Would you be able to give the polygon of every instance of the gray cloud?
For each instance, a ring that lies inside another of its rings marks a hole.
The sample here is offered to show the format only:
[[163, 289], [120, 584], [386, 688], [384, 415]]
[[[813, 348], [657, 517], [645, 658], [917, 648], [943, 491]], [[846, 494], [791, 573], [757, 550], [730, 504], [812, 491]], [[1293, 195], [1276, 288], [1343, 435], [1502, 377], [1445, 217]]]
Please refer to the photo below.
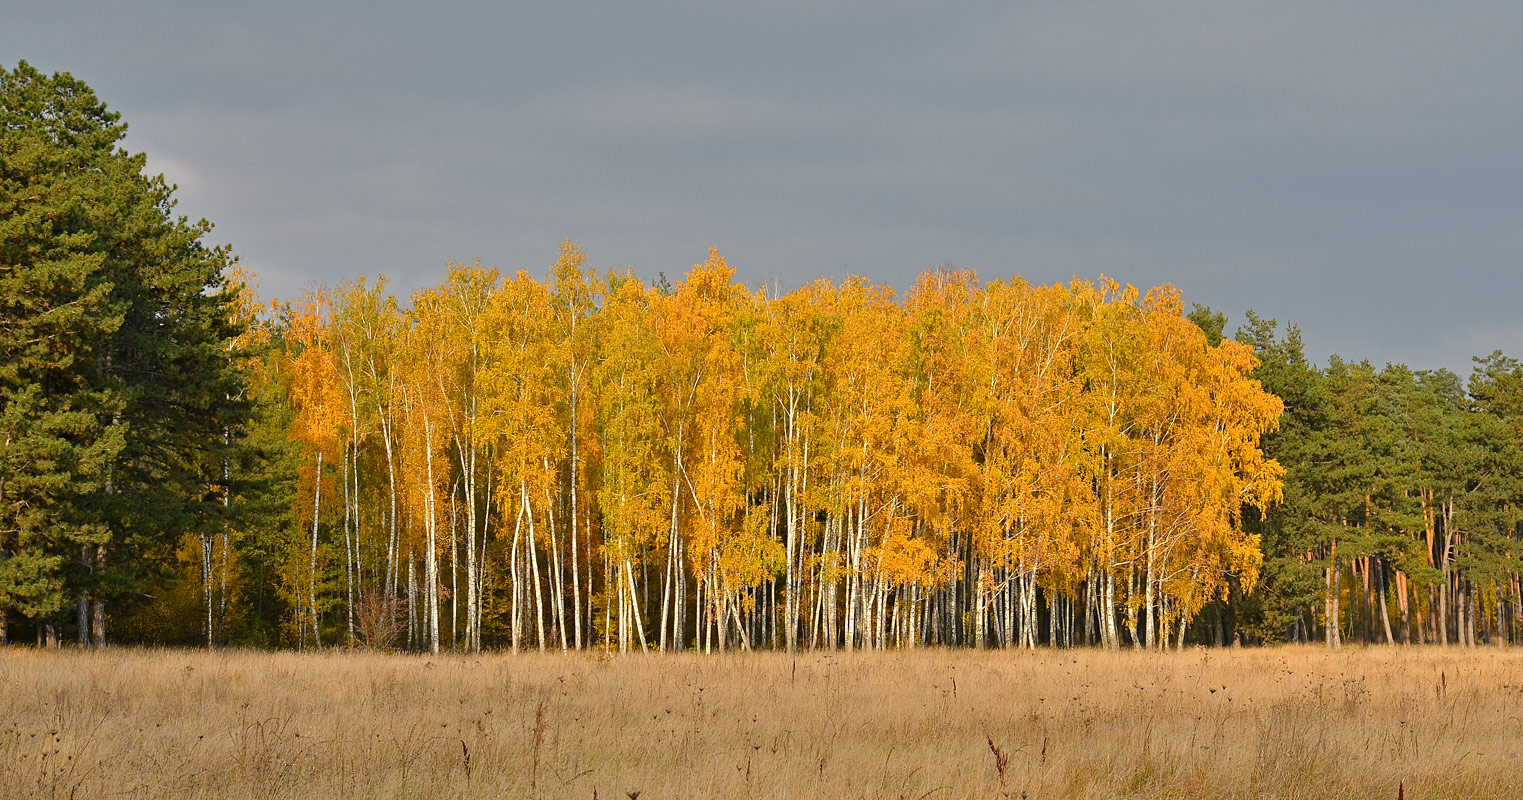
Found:
[[1500, 347], [1523, 356], [1523, 328], [1514, 322], [1523, 284], [1518, 255], [1523, 233], [1523, 92], [1523, 7], [1492, 1], [1445, 8], [1419, 2], [1141, 3], [1104, 2], [997, 4], [740, 3], [560, 4], [532, 10], [481, 4], [263, 4], [59, 2], [12, 11], [0, 35], [0, 64], [24, 59], [83, 77], [131, 123], [130, 145], [181, 185], [182, 212], [207, 217], [264, 278], [266, 293], [288, 297], [310, 283], [386, 271], [403, 290], [437, 281], [445, 262], [477, 257], [505, 268], [543, 270], [561, 237], [577, 237], [600, 263], [677, 274], [716, 244], [750, 282], [773, 276], [790, 285], [851, 271], [906, 289], [919, 269], [943, 261], [1043, 282], [1104, 273], [1145, 286], [1165, 281], [1238, 319], [1246, 306], [1301, 326], [1317, 359], [1330, 353], [1468, 370], [1468, 356]]

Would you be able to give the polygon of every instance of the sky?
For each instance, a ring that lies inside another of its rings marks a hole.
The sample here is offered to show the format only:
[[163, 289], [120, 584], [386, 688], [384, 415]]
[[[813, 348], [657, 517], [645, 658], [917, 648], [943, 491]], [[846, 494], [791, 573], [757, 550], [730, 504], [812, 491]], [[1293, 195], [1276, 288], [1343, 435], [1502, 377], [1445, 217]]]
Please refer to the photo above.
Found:
[[179, 186], [180, 213], [209, 219], [271, 296], [290, 298], [311, 287], [384, 272], [400, 294], [440, 282], [451, 260], [545, 273], [565, 237], [581, 242], [595, 265], [675, 278], [717, 246], [745, 282], [793, 288], [817, 278], [858, 274], [906, 291], [922, 269], [945, 264], [1042, 283], [1105, 275], [1143, 287], [1173, 282], [1188, 301], [1226, 312], [1233, 331], [1247, 308], [1301, 328], [1309, 353], [1469, 372], [1471, 355], [1523, 350], [1523, 4], [1512, 2], [1277, 0], [1270, 2], [904, 2], [672, 0], [608, 3], [53, 1], [14, 4], [0, 27], [0, 67], [22, 60], [81, 78], [130, 125], [126, 145]]

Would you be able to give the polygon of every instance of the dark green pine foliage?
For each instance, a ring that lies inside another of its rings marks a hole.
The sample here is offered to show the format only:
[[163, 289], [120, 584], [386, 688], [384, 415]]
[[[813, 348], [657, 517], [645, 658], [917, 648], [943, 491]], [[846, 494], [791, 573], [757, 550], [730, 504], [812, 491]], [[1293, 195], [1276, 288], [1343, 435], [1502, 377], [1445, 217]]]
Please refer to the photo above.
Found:
[[26, 617], [51, 628], [69, 604], [77, 603], [79, 626], [104, 636], [104, 598], [133, 599], [144, 571], [163, 561], [178, 536], [201, 525], [221, 526], [223, 445], [248, 416], [227, 344], [237, 332], [222, 282], [231, 254], [200, 242], [211, 225], [174, 216], [173, 186], [143, 174], [145, 158], [120, 148], [127, 127], [81, 82], [64, 73], [47, 76], [21, 61], [13, 71], [0, 70], [0, 554], [0, 606], [12, 617]]
[[1453, 630], [1449, 623], [1453, 557], [1457, 551], [1458, 513], [1482, 498], [1469, 496], [1475, 486], [1473, 469], [1479, 466], [1492, 443], [1473, 439], [1475, 418], [1469, 413], [1467, 396], [1457, 376], [1446, 370], [1416, 373], [1395, 365], [1385, 370], [1383, 386], [1393, 399], [1391, 413], [1398, 416], [1409, 440], [1408, 493], [1418, 518], [1410, 523], [1416, 553], [1406, 564], [1396, 565], [1427, 591], [1427, 606], [1420, 609], [1429, 622], [1426, 631], [1417, 631], [1417, 639], [1453, 641]]
[[[300, 463], [304, 454], [288, 435], [295, 420], [281, 381], [271, 380], [255, 384], [260, 393], [254, 397], [254, 417], [238, 453], [233, 472], [235, 526], [237, 603], [230, 609], [219, 638], [221, 642], [265, 647], [283, 644], [281, 621], [291, 613], [280, 591], [280, 567], [287, 552], [285, 540], [300, 527], [291, 498], [296, 497]], [[277, 336], [266, 356], [267, 369], [276, 370], [283, 355], [283, 344]]]
[[67, 576], [77, 585], [90, 553], [107, 539], [99, 498], [105, 488], [110, 465], [122, 451], [122, 433], [107, 424], [122, 408], [101, 381], [100, 367], [109, 352], [109, 339], [125, 318], [125, 303], [113, 295], [108, 266], [111, 229], [128, 204], [119, 189], [120, 167], [99, 155], [112, 152], [120, 135], [116, 119], [83, 86], [64, 76], [46, 78], [23, 63], [13, 72], [0, 72], [0, 607], [8, 614], [48, 621], [68, 604]]
[[1467, 409], [1454, 433], [1468, 457], [1463, 463], [1445, 463], [1437, 460], [1445, 451], [1441, 443], [1433, 443], [1435, 469], [1452, 471], [1463, 476], [1464, 504], [1455, 526], [1459, 541], [1453, 565], [1470, 584], [1469, 588], [1499, 604], [1495, 619], [1504, 629], [1487, 633], [1516, 641], [1523, 604], [1518, 578], [1523, 571], [1523, 365], [1497, 352], [1475, 359], [1476, 365], [1467, 384]]
[[1350, 633], [1364, 641], [1401, 641], [1409, 635], [1410, 616], [1401, 615], [1393, 628], [1390, 594], [1400, 574], [1419, 584], [1430, 584], [1437, 578], [1425, 553], [1426, 504], [1423, 487], [1427, 474], [1429, 443], [1443, 431], [1455, 407], [1453, 394], [1440, 390], [1445, 384], [1438, 373], [1415, 373], [1402, 365], [1388, 365], [1377, 373], [1366, 361], [1354, 366], [1333, 358], [1328, 377], [1341, 401], [1331, 441], [1337, 445], [1329, 460], [1344, 467], [1329, 487], [1347, 521], [1335, 566], [1347, 570], [1355, 583], [1349, 597], [1357, 602], [1346, 613]]
[[[1333, 356], [1324, 370], [1307, 363], [1296, 328], [1277, 339], [1275, 322], [1250, 313], [1236, 338], [1255, 347], [1261, 362], [1254, 376], [1286, 402], [1280, 430], [1264, 438], [1266, 452], [1287, 468], [1283, 502], [1261, 515], [1247, 509], [1244, 524], [1260, 536], [1264, 561], [1259, 586], [1247, 596], [1238, 591], [1218, 609], [1218, 642], [1229, 629], [1253, 641], [1295, 640], [1474, 643], [1518, 636], [1523, 603], [1517, 578], [1523, 563], [1523, 366], [1499, 353], [1480, 359], [1467, 387], [1448, 370], [1413, 371], [1399, 364], [1379, 369]], [[1199, 307], [1190, 317], [1208, 331], [1219, 317]]]
[[1366, 554], [1369, 517], [1369, 501], [1382, 472], [1378, 455], [1389, 434], [1377, 409], [1374, 390], [1376, 372], [1368, 362], [1351, 363], [1333, 355], [1322, 375], [1324, 402], [1320, 429], [1312, 436], [1307, 461], [1298, 465], [1311, 496], [1304, 522], [1311, 533], [1308, 559], [1318, 573], [1321, 603], [1308, 611], [1308, 625], [1321, 628], [1321, 638], [1331, 646], [1342, 643], [1344, 572], [1351, 563]]
[[1226, 316], [1221, 312], [1214, 311], [1209, 307], [1195, 302], [1186, 317], [1203, 331], [1206, 337], [1208, 346], [1217, 347], [1225, 337]]

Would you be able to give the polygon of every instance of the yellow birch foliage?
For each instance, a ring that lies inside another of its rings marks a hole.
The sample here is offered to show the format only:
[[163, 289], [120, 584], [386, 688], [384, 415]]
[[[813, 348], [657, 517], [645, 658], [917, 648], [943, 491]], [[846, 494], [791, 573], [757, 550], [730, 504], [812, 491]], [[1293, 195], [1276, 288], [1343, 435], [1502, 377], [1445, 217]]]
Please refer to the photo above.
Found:
[[[884, 641], [884, 636], [970, 637], [982, 644], [996, 627], [1034, 643], [1038, 593], [1106, 607], [1105, 639], [1116, 645], [1118, 620], [1135, 637], [1145, 621], [1152, 642], [1234, 587], [1252, 588], [1261, 562], [1257, 539], [1243, 530], [1241, 512], [1278, 502], [1283, 471], [1259, 446], [1284, 409], [1250, 376], [1257, 363], [1251, 348], [1229, 340], [1210, 348], [1172, 286], [1143, 293], [1109, 279], [1040, 286], [1015, 278], [982, 284], [971, 271], [929, 270], [904, 299], [859, 277], [771, 296], [747, 290], [717, 249], [669, 289], [649, 289], [627, 271], [598, 279], [580, 247], [566, 240], [548, 279], [452, 264], [445, 285], [416, 294], [404, 315], [379, 281], [342, 286], [335, 307], [323, 292], [284, 307], [284, 378], [294, 415], [290, 439], [336, 462], [348, 425], [361, 485], [388, 498], [390, 469], [399, 471], [398, 513], [369, 514], [420, 535], [446, 524], [440, 506], [461, 485], [495, 499], [479, 529], [499, 554], [526, 501], [539, 521], [558, 523], [539, 542], [563, 542], [571, 486], [577, 487], [578, 568], [569, 611], [610, 607], [615, 590], [623, 613], [690, 641], [695, 627], [747, 643], [765, 631], [779, 642]], [[299, 486], [298, 513], [308, 515], [319, 482], [313, 457]], [[364, 541], [364, 558], [399, 557], [389, 541]], [[491, 483], [461, 477], [480, 451]], [[670, 612], [700, 601], [699, 618]], [[960, 615], [953, 634], [934, 615]], [[558, 564], [551, 603], [564, 601]], [[258, 315], [240, 293], [237, 315]], [[772, 621], [741, 618], [765, 607]], [[551, 547], [535, 558], [571, 558]]]
[[665, 440], [658, 383], [663, 370], [663, 354], [654, 325], [655, 305], [660, 299], [631, 274], [610, 275], [606, 300], [595, 320], [598, 357], [592, 379], [600, 455], [600, 487], [597, 493], [605, 545], [613, 559], [633, 558], [656, 540], [666, 524], [665, 513], [671, 502], [672, 479]]

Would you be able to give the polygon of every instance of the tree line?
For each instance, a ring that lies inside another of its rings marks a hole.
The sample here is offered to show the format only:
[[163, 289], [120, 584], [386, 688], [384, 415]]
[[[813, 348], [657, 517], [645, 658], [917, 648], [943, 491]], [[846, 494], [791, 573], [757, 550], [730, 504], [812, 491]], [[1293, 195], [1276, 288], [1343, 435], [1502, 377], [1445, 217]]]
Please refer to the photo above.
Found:
[[1246, 525], [1261, 536], [1264, 559], [1263, 581], [1255, 593], [1239, 598], [1234, 609], [1219, 609], [1227, 626], [1238, 620], [1255, 639], [1340, 642], [1503, 644], [1519, 642], [1523, 598], [1519, 584], [1523, 499], [1523, 364], [1498, 352], [1475, 358], [1471, 375], [1463, 379], [1447, 369], [1415, 371], [1396, 363], [1382, 368], [1333, 356], [1324, 368], [1307, 361], [1299, 331], [1292, 327], [1277, 337], [1276, 323], [1250, 313], [1238, 337], [1253, 346], [1261, 361], [1253, 374], [1286, 403], [1280, 429], [1266, 437], [1265, 450], [1287, 466], [1283, 501], [1265, 513], [1248, 512]]
[[927, 270], [904, 295], [861, 278], [748, 289], [716, 250], [674, 284], [589, 268], [587, 253], [567, 241], [545, 276], [451, 263], [441, 284], [397, 299], [382, 276], [265, 304], [228, 249], [201, 244], [211, 226], [173, 216], [173, 190], [119, 146], [126, 126], [70, 75], [44, 76], [23, 63], [0, 77], [0, 589], [0, 637], [103, 644], [108, 617], [116, 641], [315, 648], [358, 645], [431, 651], [491, 648], [644, 651], [919, 647], [1179, 647], [1190, 641], [1508, 642], [1518, 638], [1518, 474], [1523, 368], [1500, 354], [1481, 359], [1467, 384], [1449, 372], [1306, 360], [1298, 331], [1254, 316], [1230, 339], [1222, 315], [1185, 305], [1173, 286], [1143, 292], [1107, 279], [1041, 286], [950, 269]]

